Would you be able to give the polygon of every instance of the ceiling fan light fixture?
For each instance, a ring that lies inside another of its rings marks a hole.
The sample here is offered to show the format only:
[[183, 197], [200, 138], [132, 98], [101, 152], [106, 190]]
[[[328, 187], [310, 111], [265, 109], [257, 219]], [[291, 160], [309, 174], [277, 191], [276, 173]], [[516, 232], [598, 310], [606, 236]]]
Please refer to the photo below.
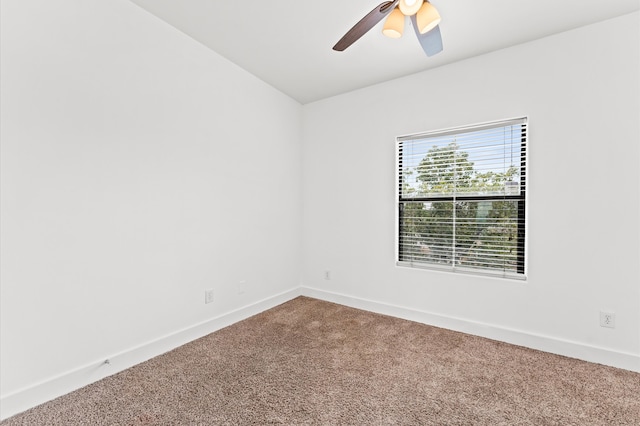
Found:
[[428, 32], [440, 24], [441, 20], [440, 15], [434, 6], [429, 2], [425, 1], [417, 13], [416, 17], [417, 19], [417, 23], [420, 34], [424, 34]]
[[[377, 6], [356, 23], [332, 48], [336, 51], [343, 51], [387, 17], [382, 31], [385, 35], [396, 38], [401, 36], [404, 30], [405, 12], [412, 12], [407, 10], [402, 11], [403, 5], [419, 6], [413, 15], [409, 15], [411, 25], [424, 52], [429, 57], [443, 51], [441, 32], [438, 24], [440, 20], [439, 13], [435, 12], [435, 21], [428, 18], [433, 11], [427, 0], [386, 0], [385, 2]], [[427, 4], [420, 18], [421, 26], [418, 25], [418, 13], [425, 3]], [[434, 27], [429, 30], [430, 26]]]
[[419, 11], [423, 4], [425, 0], [400, 0], [398, 7], [402, 13], [406, 16], [411, 16], [415, 14]]
[[382, 32], [385, 36], [392, 38], [400, 38], [403, 34], [405, 19], [405, 17], [402, 13], [398, 8], [394, 8], [394, 10], [390, 13], [385, 22]]

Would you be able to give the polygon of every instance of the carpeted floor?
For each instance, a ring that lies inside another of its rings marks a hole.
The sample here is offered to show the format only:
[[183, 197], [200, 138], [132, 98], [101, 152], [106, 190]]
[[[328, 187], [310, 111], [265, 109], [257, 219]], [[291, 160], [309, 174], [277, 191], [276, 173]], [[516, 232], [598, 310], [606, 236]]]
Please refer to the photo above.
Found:
[[300, 297], [139, 365], [6, 420], [0, 425], [241, 425], [245, 424], [386, 425], [640, 425], [640, 374], [589, 363], [307, 298]]

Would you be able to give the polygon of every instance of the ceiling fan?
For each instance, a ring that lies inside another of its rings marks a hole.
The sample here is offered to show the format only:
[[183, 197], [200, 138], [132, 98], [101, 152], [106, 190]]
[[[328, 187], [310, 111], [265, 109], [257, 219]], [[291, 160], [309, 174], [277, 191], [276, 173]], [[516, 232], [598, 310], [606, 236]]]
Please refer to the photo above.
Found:
[[384, 18], [388, 16], [383, 28], [383, 34], [392, 38], [401, 38], [404, 28], [405, 16], [409, 17], [418, 39], [427, 56], [432, 56], [443, 50], [442, 40], [439, 25], [441, 18], [434, 6], [427, 0], [393, 0], [382, 3], [366, 15], [349, 30], [336, 44], [332, 50], [343, 51], [360, 38]]

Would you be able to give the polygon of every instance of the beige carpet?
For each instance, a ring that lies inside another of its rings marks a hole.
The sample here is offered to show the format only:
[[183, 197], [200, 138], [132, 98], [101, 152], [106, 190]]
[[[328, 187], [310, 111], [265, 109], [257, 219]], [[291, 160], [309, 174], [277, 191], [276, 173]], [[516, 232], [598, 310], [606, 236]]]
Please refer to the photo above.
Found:
[[125, 371], [4, 421], [2, 425], [177, 425], [309, 424], [326, 425], [640, 425], [640, 374], [584, 362], [363, 311], [304, 297], [300, 297]]

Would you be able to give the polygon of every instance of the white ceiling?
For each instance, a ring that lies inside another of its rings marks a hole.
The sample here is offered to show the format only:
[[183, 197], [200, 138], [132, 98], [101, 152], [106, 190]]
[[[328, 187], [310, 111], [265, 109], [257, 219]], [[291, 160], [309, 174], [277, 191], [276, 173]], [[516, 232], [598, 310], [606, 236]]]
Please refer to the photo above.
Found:
[[640, 0], [431, 0], [442, 16], [441, 27], [444, 51], [431, 58], [425, 57], [408, 21], [402, 39], [388, 39], [381, 34], [382, 22], [344, 52], [333, 51], [332, 46], [359, 20], [384, 0], [332, 0], [314, 1], [292, 0], [178, 0], [130, 0], [303, 104], [417, 72], [639, 10]]

